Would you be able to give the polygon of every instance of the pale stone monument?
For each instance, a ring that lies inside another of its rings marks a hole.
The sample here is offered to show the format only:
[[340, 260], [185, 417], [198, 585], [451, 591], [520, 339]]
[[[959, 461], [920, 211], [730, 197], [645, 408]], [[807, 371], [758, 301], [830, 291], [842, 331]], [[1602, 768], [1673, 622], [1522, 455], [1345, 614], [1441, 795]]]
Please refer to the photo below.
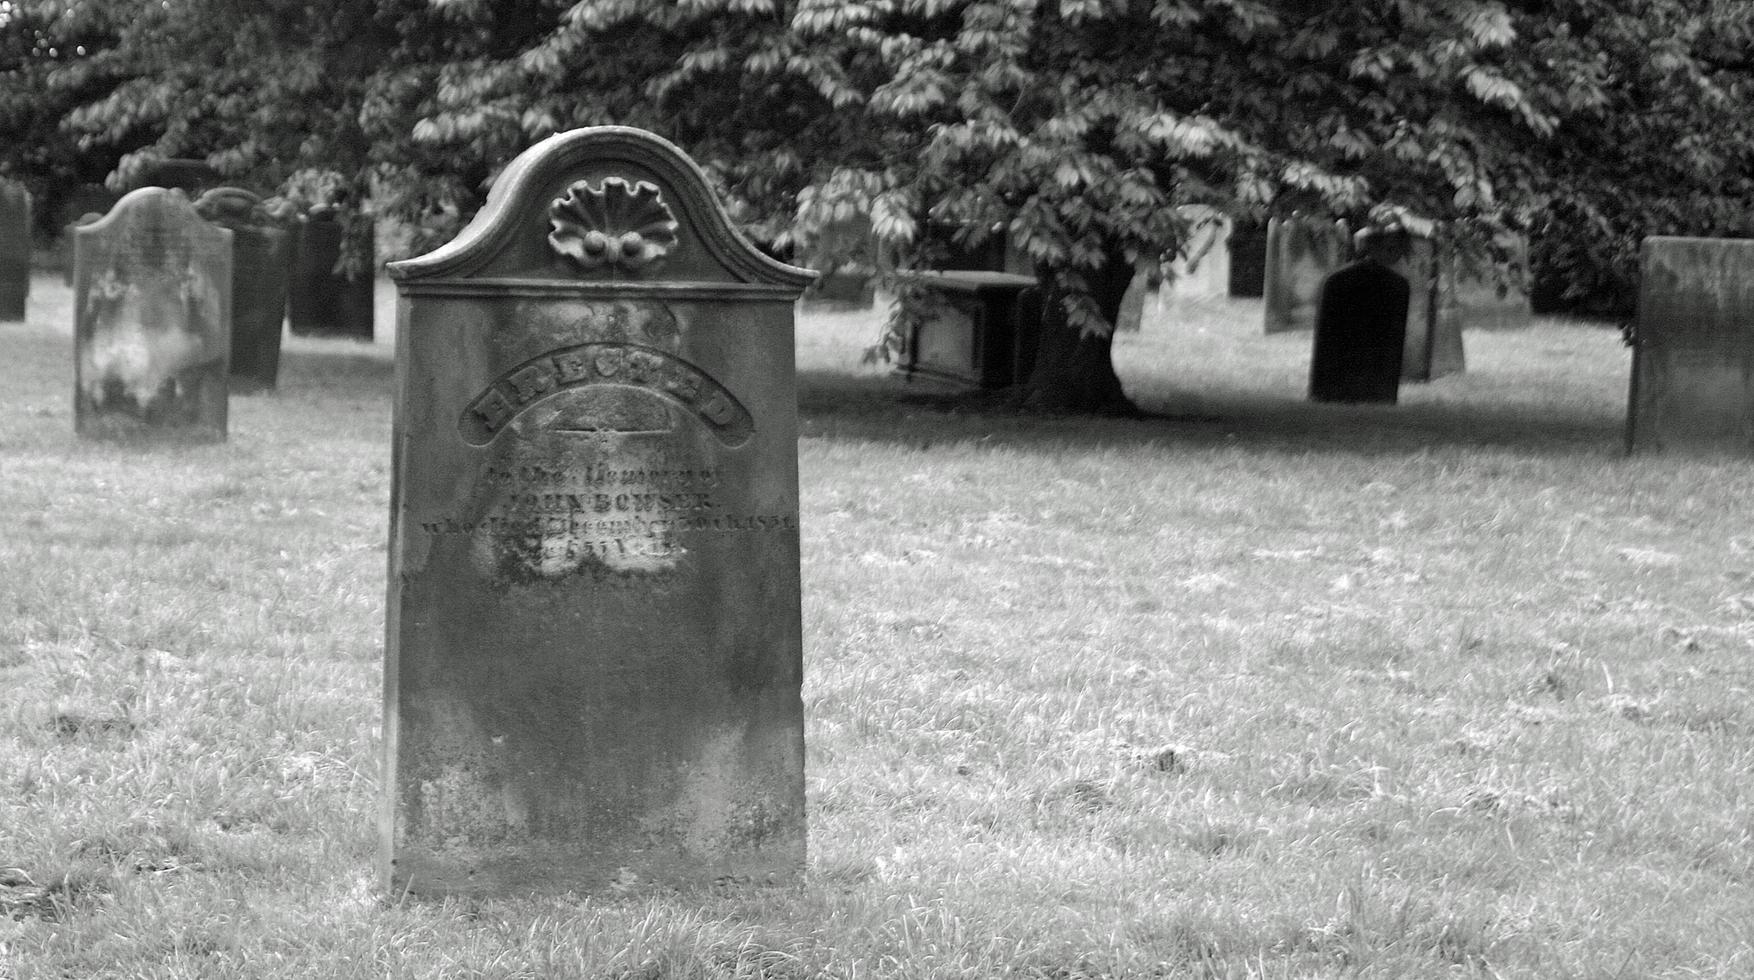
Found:
[[1643, 240], [1638, 312], [1635, 329], [1627, 433], [1627, 451], [1754, 456], [1754, 241], [1652, 236]]
[[1268, 225], [1264, 288], [1264, 326], [1267, 334], [1314, 329], [1321, 283], [1350, 258], [1350, 236], [1344, 222], [1294, 215], [1287, 218], [1272, 218]]
[[486, 206], [456, 240], [425, 256], [391, 264], [398, 309], [388, 612], [381, 882], [389, 893], [597, 893], [641, 888], [795, 880], [805, 859], [794, 305], [812, 274], [768, 259], [735, 230], [698, 167], [670, 143], [641, 130], [607, 126], [555, 135], [518, 156], [498, 177]]
[[1165, 300], [1213, 300], [1226, 298], [1230, 295], [1231, 255], [1228, 246], [1234, 224], [1227, 214], [1207, 205], [1183, 205], [1176, 209], [1188, 223], [1188, 233], [1182, 248], [1169, 265], [1169, 274], [1161, 287]]
[[150, 439], [221, 441], [226, 436], [231, 292], [231, 232], [205, 222], [181, 192], [153, 187], [130, 192], [103, 218], [75, 229], [75, 427], [81, 437], [119, 440]]
[[1441, 239], [1413, 234], [1407, 257], [1394, 268], [1410, 282], [1411, 290], [1401, 376], [1405, 381], [1428, 382], [1465, 370], [1463, 311], [1458, 302], [1456, 264]]
[[292, 241], [290, 233], [270, 212], [263, 199], [248, 190], [223, 186], [204, 192], [194, 205], [205, 219], [232, 231], [232, 308], [230, 352], [231, 389], [235, 392], [262, 391], [276, 387], [287, 303]]
[[0, 177], [0, 321], [22, 321], [25, 317], [30, 281], [31, 249], [31, 197], [22, 183]]

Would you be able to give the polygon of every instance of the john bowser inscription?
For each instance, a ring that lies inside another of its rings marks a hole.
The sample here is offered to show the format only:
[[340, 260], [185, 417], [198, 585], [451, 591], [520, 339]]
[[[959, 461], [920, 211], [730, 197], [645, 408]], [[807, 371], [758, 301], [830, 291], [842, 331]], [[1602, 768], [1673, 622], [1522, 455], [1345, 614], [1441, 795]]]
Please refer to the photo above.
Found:
[[530, 148], [502, 172], [484, 209], [456, 241], [431, 254], [389, 266], [400, 293], [386, 680], [386, 782], [381, 879], [389, 893], [595, 892], [796, 878], [805, 856], [793, 304], [812, 275], [766, 258], [735, 230], [696, 166], [669, 142], [639, 130], [605, 126], [558, 135]]

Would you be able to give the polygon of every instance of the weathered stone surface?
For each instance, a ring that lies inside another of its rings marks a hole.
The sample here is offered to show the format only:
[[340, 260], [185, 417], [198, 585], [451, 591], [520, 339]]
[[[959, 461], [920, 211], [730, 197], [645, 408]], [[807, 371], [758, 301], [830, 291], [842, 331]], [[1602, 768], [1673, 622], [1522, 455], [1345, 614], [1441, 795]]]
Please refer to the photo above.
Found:
[[25, 187], [16, 181], [0, 178], [0, 321], [23, 320], [29, 291], [31, 250], [31, 198]]
[[735, 232], [697, 167], [669, 143], [642, 131], [609, 126], [556, 135], [523, 153], [499, 176], [487, 205], [458, 239], [429, 255], [390, 265], [399, 295], [388, 619], [382, 881], [389, 893], [600, 892], [634, 887], [789, 880], [801, 873], [805, 854], [794, 307], [811, 274], [768, 260]]
[[160, 188], [145, 188], [126, 195], [106, 217], [75, 230], [75, 425], [80, 436], [107, 439], [147, 439], [222, 440], [226, 435], [231, 289], [231, 232], [203, 221], [183, 194]]
[[1264, 292], [1264, 321], [1266, 334], [1314, 329], [1318, 299], [1323, 281], [1346, 261], [1350, 253], [1350, 238], [1344, 223], [1297, 216], [1271, 219], [1268, 226]]
[[1401, 377], [1403, 352], [1408, 326], [1411, 289], [1408, 278], [1393, 267], [1368, 257], [1349, 263], [1327, 277], [1321, 288], [1313, 342], [1309, 395], [1311, 401], [1328, 402], [1396, 404]]
[[927, 288], [931, 303], [922, 317], [911, 326], [905, 350], [895, 372], [906, 378], [923, 377], [977, 388], [1001, 388], [1024, 382], [1033, 364], [1039, 324], [1039, 310], [1032, 300], [1037, 281], [1032, 277], [1000, 272], [954, 271], [913, 274], [911, 280]]
[[70, 287], [73, 281], [73, 236], [69, 228], [77, 224], [90, 223], [83, 220], [88, 215], [94, 220], [109, 211], [119, 199], [118, 194], [99, 184], [83, 184], [70, 189], [61, 198], [59, 207], [56, 213], [56, 226], [64, 230], [57, 244], [58, 258], [64, 281]]
[[1465, 365], [1463, 312], [1458, 302], [1455, 263], [1440, 241], [1425, 236], [1412, 236], [1409, 254], [1394, 268], [1410, 282], [1411, 295], [1402, 362], [1402, 380], [1426, 382], [1464, 371]]
[[374, 335], [373, 277], [370, 270], [376, 267], [370, 238], [360, 246], [366, 251], [364, 270], [351, 276], [340, 265], [347, 231], [338, 211], [327, 206], [313, 209], [300, 226], [289, 289], [289, 326], [294, 335], [339, 337], [370, 341]]
[[1628, 451], [1754, 456], [1754, 240], [1653, 237], [1644, 239], [1641, 255], [1642, 271], [1632, 370], [1627, 441]]
[[75, 237], [74, 233], [77, 228], [94, 223], [103, 218], [103, 212], [88, 212], [81, 215], [74, 221], [63, 226], [60, 247], [63, 257], [63, 277], [65, 284], [71, 287], [74, 281], [74, 262], [73, 253]]
[[208, 190], [195, 203], [196, 210], [207, 220], [232, 231], [232, 306], [230, 352], [231, 390], [240, 393], [266, 390], [276, 387], [287, 301], [292, 244], [290, 232], [269, 214], [262, 197], [234, 186]]
[[1533, 322], [1529, 288], [1529, 252], [1527, 238], [1519, 235], [1507, 238], [1499, 244], [1509, 259], [1505, 269], [1496, 270], [1487, 265], [1457, 268], [1455, 294], [1463, 323], [1471, 330], [1510, 330], [1526, 328]]

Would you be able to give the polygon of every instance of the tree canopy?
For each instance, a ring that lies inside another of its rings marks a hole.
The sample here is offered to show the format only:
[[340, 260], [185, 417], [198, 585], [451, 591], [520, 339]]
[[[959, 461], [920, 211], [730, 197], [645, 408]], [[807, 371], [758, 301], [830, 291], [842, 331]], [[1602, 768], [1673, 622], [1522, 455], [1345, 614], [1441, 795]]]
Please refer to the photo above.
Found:
[[780, 254], [823, 257], [853, 221], [903, 264], [925, 264], [1003, 233], [1055, 281], [1069, 327], [1098, 338], [1113, 320], [1100, 298], [1116, 266], [1175, 252], [1184, 234], [1174, 204], [1209, 203], [1242, 217], [1312, 211], [1360, 220], [1398, 214], [1414, 225], [1441, 222], [1462, 248], [1480, 257], [1508, 230], [1533, 231], [1544, 262], [1579, 296], [1627, 289], [1644, 234], [1746, 234], [1754, 195], [1754, 124], [1741, 109], [1754, 93], [1754, 15], [1737, 0], [920, 0], [383, 0], [340, 4], [295, 0], [0, 0], [0, 127], [27, 137], [0, 145], [0, 170], [42, 179], [96, 159], [121, 177], [155, 157], [203, 156], [227, 174], [274, 186], [323, 173], [444, 238], [478, 206], [496, 170], [535, 139], [585, 124], [642, 125], [676, 141], [704, 164], [751, 235]]

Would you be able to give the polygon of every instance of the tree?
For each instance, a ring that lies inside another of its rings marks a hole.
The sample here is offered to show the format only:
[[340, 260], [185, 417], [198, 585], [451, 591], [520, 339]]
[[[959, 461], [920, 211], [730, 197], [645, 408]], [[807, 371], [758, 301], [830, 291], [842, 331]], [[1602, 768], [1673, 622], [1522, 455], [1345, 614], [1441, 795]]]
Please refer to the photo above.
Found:
[[[1416, 225], [1440, 222], [1465, 253], [1484, 256], [1507, 229], [1588, 226], [1573, 278], [1623, 265], [1641, 233], [1720, 227], [1748, 203], [1750, 123], [1727, 112], [1748, 96], [1749, 14], [1735, 0], [1328, 0], [703, 0], [658, 4], [640, 0], [391, 0], [335, 5], [306, 0], [61, 0], [130, 12], [100, 62], [115, 86], [71, 113], [64, 126], [87, 146], [128, 147], [120, 170], [143, 154], [204, 155], [228, 171], [281, 180], [307, 167], [339, 172], [390, 209], [444, 234], [477, 207], [497, 168], [534, 140], [575, 126], [614, 121], [670, 136], [704, 164], [747, 231], [775, 253], [809, 257], [848, 222], [863, 223], [902, 266], [931, 266], [947, 248], [977, 249], [1002, 232], [1034, 262], [1049, 288], [1047, 335], [1024, 398], [1038, 408], [1131, 412], [1109, 359], [1113, 317], [1133, 268], [1176, 252], [1185, 233], [1174, 205], [1207, 202], [1246, 218], [1303, 209], [1361, 221], [1395, 214]], [[67, 85], [78, 72], [61, 65], [47, 70], [50, 87]]]

